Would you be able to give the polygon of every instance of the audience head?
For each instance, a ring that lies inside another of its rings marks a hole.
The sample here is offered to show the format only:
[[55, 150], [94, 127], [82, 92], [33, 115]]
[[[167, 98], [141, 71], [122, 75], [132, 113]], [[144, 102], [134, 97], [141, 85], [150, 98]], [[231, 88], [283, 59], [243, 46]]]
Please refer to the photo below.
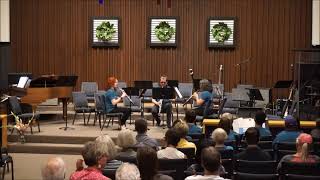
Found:
[[232, 114], [228, 113], [225, 113], [221, 115], [220, 120], [218, 126], [220, 128], [224, 129], [228, 135], [230, 132], [231, 129], [232, 131], [232, 122], [233, 118]]
[[119, 132], [118, 135], [117, 141], [117, 145], [123, 149], [132, 148], [136, 143], [135, 137], [134, 136], [131, 130], [123, 130]]
[[48, 160], [42, 169], [42, 176], [43, 180], [64, 180], [65, 178], [66, 168], [65, 163], [62, 158], [59, 157], [49, 158]]
[[296, 129], [298, 127], [298, 123], [296, 119], [291, 115], [287, 115], [284, 119], [285, 123], [285, 127], [291, 129]]
[[193, 110], [187, 110], [185, 113], [185, 119], [187, 123], [194, 123], [196, 119], [196, 112]]
[[106, 165], [107, 161], [108, 154], [100, 148], [98, 143], [93, 141], [90, 141], [85, 144], [83, 149], [82, 151], [82, 155], [85, 163], [88, 167], [92, 167], [96, 166], [98, 168], [102, 168]]
[[216, 128], [213, 132], [212, 134], [212, 138], [215, 143], [219, 145], [224, 144], [224, 142], [228, 137], [228, 136], [224, 129], [220, 128]]
[[301, 158], [303, 161], [307, 161], [309, 154], [309, 148], [311, 147], [313, 140], [311, 135], [304, 133], [302, 133], [297, 137], [296, 142], [297, 152], [301, 152]]
[[167, 146], [171, 145], [172, 146], [176, 147], [178, 143], [180, 140], [180, 138], [177, 132], [173, 129], [169, 129], [166, 133], [165, 135], [165, 139], [167, 143]]
[[115, 178], [117, 180], [140, 180], [140, 173], [136, 165], [134, 164], [126, 163], [122, 163], [124, 164], [120, 165], [116, 171]]
[[259, 131], [258, 129], [254, 127], [251, 127], [247, 129], [245, 133], [245, 138], [248, 145], [257, 145], [259, 141], [259, 137], [260, 137]]
[[117, 82], [119, 81], [114, 77], [108, 77], [106, 84], [107, 84], [107, 89], [112, 88], [110, 87], [115, 87]]
[[144, 119], [143, 118], [135, 120], [135, 130], [136, 130], [138, 134], [143, 134], [147, 132], [147, 121]]
[[199, 83], [200, 87], [200, 91], [207, 91], [212, 92], [212, 85], [210, 81], [206, 79], [203, 79], [199, 81], [200, 85]]
[[102, 136], [98, 136], [95, 140], [95, 141], [99, 146], [98, 145], [99, 150], [107, 154], [108, 160], [113, 160], [115, 157], [117, 153], [117, 150], [115, 144], [111, 138], [107, 135], [100, 135]]
[[220, 167], [221, 163], [221, 158], [220, 154], [214, 147], [210, 146], [205, 148], [204, 148], [201, 153], [201, 162], [202, 166], [205, 170], [210, 172], [213, 173], [218, 174], [218, 171]]
[[184, 121], [178, 120], [177, 121], [173, 127], [173, 130], [177, 132], [177, 133], [180, 138], [185, 138], [187, 136], [189, 129], [188, 125]]
[[266, 114], [262, 111], [258, 111], [255, 116], [255, 121], [256, 125], [260, 126], [264, 125], [262, 124], [265, 123], [266, 119]]
[[142, 180], [148, 180], [153, 179], [154, 175], [156, 175], [158, 171], [158, 160], [156, 151], [152, 148], [148, 146], [146, 146], [138, 149], [137, 154], [137, 162], [141, 177]]

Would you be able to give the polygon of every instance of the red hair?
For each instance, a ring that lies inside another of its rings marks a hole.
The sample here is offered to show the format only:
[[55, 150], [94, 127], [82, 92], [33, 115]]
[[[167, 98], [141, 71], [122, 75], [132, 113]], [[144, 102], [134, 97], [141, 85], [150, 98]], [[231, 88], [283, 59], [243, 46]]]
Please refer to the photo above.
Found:
[[107, 89], [111, 88], [112, 87], [113, 87], [117, 80], [115, 77], [112, 76], [108, 78], [106, 83], [107, 85]]

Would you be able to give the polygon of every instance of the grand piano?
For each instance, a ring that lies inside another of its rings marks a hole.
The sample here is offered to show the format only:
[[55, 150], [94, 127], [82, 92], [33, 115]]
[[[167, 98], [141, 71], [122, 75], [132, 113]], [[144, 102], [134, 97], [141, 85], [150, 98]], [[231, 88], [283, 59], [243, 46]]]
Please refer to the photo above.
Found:
[[28, 88], [14, 88], [12, 94], [17, 96], [21, 96], [21, 102], [26, 103], [31, 105], [34, 112], [36, 110], [37, 106], [48, 99], [58, 98], [63, 104], [63, 117], [66, 123], [67, 121], [67, 103], [72, 93], [73, 89], [77, 82], [78, 76], [65, 76], [45, 75], [47, 76], [42, 76], [31, 81]]

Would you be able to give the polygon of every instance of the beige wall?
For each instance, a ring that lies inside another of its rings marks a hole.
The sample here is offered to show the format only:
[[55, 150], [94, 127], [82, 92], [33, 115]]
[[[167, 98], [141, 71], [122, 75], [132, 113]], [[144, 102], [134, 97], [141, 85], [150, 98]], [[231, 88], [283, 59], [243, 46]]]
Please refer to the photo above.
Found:
[[313, 15], [312, 32], [312, 45], [320, 45], [320, 0], [313, 0]]
[[10, 42], [10, 0], [0, 0], [0, 34], [0, 42]]

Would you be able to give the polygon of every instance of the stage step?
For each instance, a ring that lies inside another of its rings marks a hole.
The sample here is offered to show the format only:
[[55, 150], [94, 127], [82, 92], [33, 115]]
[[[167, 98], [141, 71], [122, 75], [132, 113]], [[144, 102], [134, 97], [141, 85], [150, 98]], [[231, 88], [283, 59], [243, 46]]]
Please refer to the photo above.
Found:
[[9, 153], [23, 153], [42, 154], [64, 154], [77, 155], [81, 154], [82, 148], [83, 148], [83, 144], [63, 144], [43, 143], [27, 143], [21, 144], [20, 142], [17, 142], [13, 143], [9, 143], [8, 145], [8, 149]]
[[[95, 140], [96, 137], [78, 136], [57, 136], [39, 135], [33, 135], [27, 134], [29, 135], [25, 135], [26, 142], [31, 143], [45, 143], [64, 144], [83, 144], [89, 141], [91, 141]], [[17, 142], [18, 140], [18, 135], [14, 134], [9, 134], [8, 137], [8, 142]]]

